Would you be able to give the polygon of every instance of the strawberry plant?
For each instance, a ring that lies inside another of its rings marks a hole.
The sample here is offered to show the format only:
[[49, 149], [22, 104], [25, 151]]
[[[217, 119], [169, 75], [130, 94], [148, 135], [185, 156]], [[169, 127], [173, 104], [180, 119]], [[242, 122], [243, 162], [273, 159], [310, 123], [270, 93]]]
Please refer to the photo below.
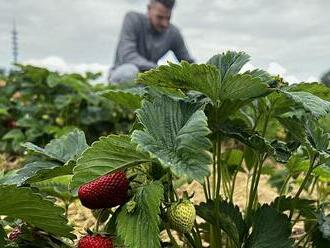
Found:
[[[101, 96], [128, 108], [136, 109], [136, 121], [128, 134], [102, 136], [89, 146], [82, 131], [75, 131], [52, 141], [43, 148], [29, 143], [24, 145], [30, 152], [29, 162], [20, 170], [6, 173], [0, 181], [0, 214], [16, 219], [31, 232], [42, 231], [48, 243], [43, 247], [56, 247], [59, 241], [63, 247], [99, 247], [192, 247], [197, 248], [208, 247], [245, 248], [330, 247], [329, 199], [328, 194], [330, 160], [329, 133], [324, 124], [330, 110], [329, 89], [320, 84], [309, 84], [289, 85], [280, 78], [272, 76], [262, 70], [240, 71], [250, 58], [245, 52], [229, 52], [213, 56], [206, 64], [191, 64], [185, 63], [164, 65], [139, 75], [136, 81], [144, 86], [128, 89], [112, 89], [99, 92]], [[82, 204], [89, 209], [98, 209], [96, 225], [92, 233], [88, 230], [77, 239], [70, 234], [71, 228], [66, 224], [65, 213], [68, 208], [62, 209], [47, 199], [48, 192], [43, 184], [59, 182], [67, 186], [65, 191], [51, 195], [69, 204], [78, 196]], [[270, 183], [278, 188], [278, 196], [265, 204], [259, 200], [260, 181], [265, 174], [270, 175]], [[246, 204], [238, 206], [235, 195], [240, 176], [246, 177]], [[203, 188], [203, 200], [195, 202], [193, 192], [182, 192], [182, 186], [193, 182]], [[14, 242], [6, 238], [5, 231], [0, 229], [0, 242], [8, 246]], [[3, 220], [1, 227], [16, 227], [7, 220]], [[294, 227], [300, 231], [296, 236]], [[278, 135], [277, 130], [281, 130], [282, 134]]]
[[19, 143], [28, 141], [40, 145], [46, 145], [52, 138], [56, 138], [77, 128], [85, 131], [87, 140], [91, 142], [108, 132], [115, 132], [128, 131], [133, 114], [128, 110], [124, 110], [116, 104], [99, 95], [98, 92], [110, 88], [106, 86], [94, 85], [90, 84], [90, 80], [94, 79], [96, 75], [88, 73], [86, 75], [72, 74], [61, 74], [37, 67], [18, 65], [16, 70], [10, 71], [12, 72], [1, 80], [0, 91], [0, 151], [20, 154], [23, 150]]

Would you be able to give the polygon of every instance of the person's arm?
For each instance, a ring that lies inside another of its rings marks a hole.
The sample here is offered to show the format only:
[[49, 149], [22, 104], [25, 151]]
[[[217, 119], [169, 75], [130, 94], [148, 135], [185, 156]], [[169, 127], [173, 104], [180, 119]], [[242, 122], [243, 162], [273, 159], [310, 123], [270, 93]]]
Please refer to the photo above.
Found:
[[142, 25], [135, 18], [134, 13], [128, 13], [125, 17], [123, 25], [120, 36], [120, 41], [119, 41], [117, 53], [120, 59], [121, 63], [131, 63], [137, 66], [140, 71], [146, 71], [157, 66], [154, 62], [148, 60], [139, 54], [137, 50], [137, 44], [138, 40], [137, 39], [138, 25]]
[[186, 46], [183, 38], [180, 32], [177, 28], [174, 28], [174, 37], [172, 43], [172, 47], [171, 49], [174, 53], [178, 61], [184, 60], [190, 62], [188, 63], [193, 63], [194, 61], [194, 60], [190, 55]]

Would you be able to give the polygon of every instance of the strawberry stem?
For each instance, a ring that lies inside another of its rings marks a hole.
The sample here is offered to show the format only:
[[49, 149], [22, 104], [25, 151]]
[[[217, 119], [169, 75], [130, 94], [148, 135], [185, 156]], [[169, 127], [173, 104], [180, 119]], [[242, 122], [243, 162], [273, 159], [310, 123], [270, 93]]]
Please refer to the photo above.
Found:
[[165, 223], [165, 228], [170, 239], [172, 244], [173, 244], [175, 248], [179, 248], [181, 246], [179, 246], [171, 232], [171, 231], [168, 225], [166, 224]]
[[106, 210], [106, 208], [102, 209], [99, 211], [96, 223], [95, 230], [96, 234], [99, 230], [99, 227], [100, 221], [103, 215]]

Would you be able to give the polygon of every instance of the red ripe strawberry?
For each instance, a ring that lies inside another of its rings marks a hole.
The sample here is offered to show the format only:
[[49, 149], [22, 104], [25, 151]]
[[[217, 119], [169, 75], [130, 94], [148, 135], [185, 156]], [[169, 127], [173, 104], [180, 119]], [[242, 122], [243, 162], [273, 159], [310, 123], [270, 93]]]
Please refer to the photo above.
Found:
[[10, 240], [15, 241], [13, 240], [17, 240], [22, 233], [21, 229], [18, 227], [15, 228], [10, 232], [8, 237], [9, 239]]
[[84, 206], [90, 209], [110, 208], [115, 206], [120, 205], [126, 202], [128, 197], [128, 192], [129, 182], [124, 172], [115, 172], [115, 173], [108, 175], [103, 176], [93, 181], [81, 186], [79, 189], [78, 195], [81, 202]]
[[90, 235], [86, 235], [79, 240], [78, 244], [78, 248], [114, 248], [111, 238], [101, 236], [101, 235], [92, 236]]
[[17, 124], [15, 120], [13, 119], [7, 119], [5, 122], [5, 127], [11, 129], [18, 127], [17, 126]]

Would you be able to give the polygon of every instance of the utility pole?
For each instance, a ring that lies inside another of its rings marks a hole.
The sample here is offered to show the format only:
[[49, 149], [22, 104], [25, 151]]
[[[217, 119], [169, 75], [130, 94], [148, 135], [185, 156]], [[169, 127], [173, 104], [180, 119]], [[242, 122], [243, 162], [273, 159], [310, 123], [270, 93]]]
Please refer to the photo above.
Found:
[[16, 23], [14, 19], [13, 23], [12, 38], [13, 60], [13, 64], [16, 64], [18, 61], [18, 33], [16, 27]]

